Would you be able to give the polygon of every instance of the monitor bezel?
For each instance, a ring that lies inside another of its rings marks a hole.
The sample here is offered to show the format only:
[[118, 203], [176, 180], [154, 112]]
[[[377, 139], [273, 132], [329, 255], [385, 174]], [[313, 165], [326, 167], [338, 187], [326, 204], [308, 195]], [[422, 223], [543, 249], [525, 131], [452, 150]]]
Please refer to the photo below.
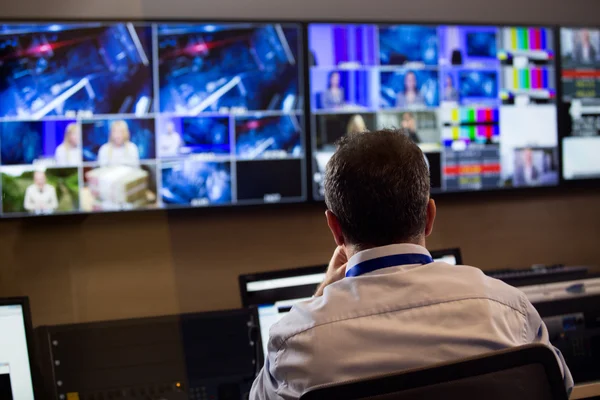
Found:
[[559, 68], [557, 71], [558, 86], [560, 86], [559, 113], [559, 120], [560, 124], [559, 129], [560, 170], [560, 181], [562, 188], [566, 190], [579, 188], [594, 189], [600, 188], [600, 176], [594, 178], [572, 179], [564, 179], [563, 153], [563, 140], [571, 135], [567, 128], [569, 116], [568, 117], [569, 108], [568, 103], [563, 100], [563, 95], [562, 91], [563, 85], [562, 79], [563, 65], [561, 60], [562, 56], [562, 43], [561, 34], [563, 29], [591, 29], [600, 30], [600, 24], [594, 26], [586, 24], [569, 24], [563, 25], [561, 24], [556, 26], [556, 33], [557, 55], [556, 60]]
[[21, 18], [9, 18], [0, 18], [0, 24], [58, 24], [83, 23], [117, 24], [121, 23], [148, 24], [238, 24], [269, 25], [274, 24], [296, 25], [299, 31], [299, 51], [300, 67], [298, 71], [299, 75], [299, 88], [303, 90], [302, 119], [304, 127], [303, 138], [304, 154], [300, 176], [302, 187], [302, 195], [298, 198], [291, 198], [272, 203], [264, 202], [245, 201], [241, 204], [236, 203], [214, 204], [203, 206], [178, 206], [147, 208], [142, 208], [126, 210], [86, 211], [79, 210], [46, 214], [13, 213], [4, 214], [0, 202], [0, 223], [4, 220], [40, 220], [58, 218], [84, 218], [88, 216], [98, 215], [150, 213], [165, 212], [171, 214], [187, 213], [193, 211], [228, 209], [272, 208], [306, 204], [311, 202], [307, 179], [309, 138], [310, 133], [307, 129], [307, 120], [306, 113], [309, 108], [304, 91], [309, 87], [305, 74], [305, 44], [306, 22], [302, 20], [284, 18], [280, 19], [206, 18], [193, 19], [187, 18], [107, 18]]
[[[362, 24], [385, 25], [415, 25], [432, 26], [449, 25], [483, 27], [537, 27], [550, 29], [553, 33], [553, 42], [556, 55], [560, 54], [560, 28], [592, 27], [588, 24], [572, 24], [564, 25], [556, 23], [525, 22], [511, 23], [489, 21], [485, 23], [450, 20], [427, 21], [419, 20], [412, 21], [396, 19], [314, 18], [309, 19], [287, 18], [246, 19], [237, 17], [229, 18], [166, 18], [148, 16], [144, 17], [117, 18], [95, 17], [86, 18], [64, 17], [34, 17], [30, 18], [10, 17], [0, 18], [0, 22], [9, 24], [28, 23], [86, 23], [90, 22], [109, 23], [190, 23], [205, 24], [214, 23], [297, 24], [301, 31], [303, 52], [302, 57], [308, 52], [308, 28], [310, 24]], [[287, 202], [246, 204], [229, 204], [194, 207], [183, 207], [123, 210], [115, 210], [92, 212], [77, 211], [42, 215], [33, 215], [21, 214], [0, 216], [0, 222], [15, 220], [32, 220], [36, 223], [51, 222], [62, 219], [78, 223], [92, 216], [126, 215], [151, 214], [164, 213], [169, 217], [184, 217], [204, 215], [208, 213], [257, 210], [275, 210], [324, 205], [323, 199], [314, 197], [312, 177], [312, 151], [311, 106], [309, 98], [304, 99], [304, 121], [305, 127], [304, 138], [305, 146], [303, 179], [304, 183], [304, 200]], [[576, 191], [587, 193], [591, 190], [600, 189], [600, 179], [570, 180], [563, 179], [562, 146], [565, 122], [561, 110], [563, 106], [561, 84], [562, 66], [557, 55], [554, 63], [557, 80], [557, 126], [559, 169], [559, 181], [557, 185], [545, 186], [455, 191], [457, 192], [434, 192], [431, 196], [441, 200], [464, 200], [464, 198], [490, 200], [506, 198], [520, 198], [525, 195], [532, 198], [556, 195], [568, 195]], [[303, 58], [302, 78], [304, 95], [310, 91], [308, 75], [309, 67]]]
[[456, 265], [461, 265], [463, 264], [463, 260], [461, 251], [460, 247], [455, 247], [457, 248], [452, 248], [430, 251], [431, 256], [434, 260], [445, 256], [454, 256], [454, 257], [456, 261]]
[[311, 275], [315, 274], [326, 273], [327, 268], [327, 264], [321, 264], [312, 266], [300, 267], [289, 269], [259, 272], [258, 273], [242, 274], [238, 277], [241, 301], [243, 307], [247, 307], [255, 305], [248, 301], [248, 297], [247, 284], [252, 282], [275, 279], [294, 277], [306, 275]]
[[[314, 19], [305, 23], [305, 53], [309, 54], [308, 31], [311, 24], [370, 25], [409, 25], [428, 26], [493, 27], [499, 28], [520, 27], [545, 28], [552, 32], [553, 46], [555, 54], [553, 62], [556, 79], [556, 98], [555, 107], [556, 111], [558, 171], [558, 182], [554, 185], [524, 187], [488, 188], [479, 190], [441, 191], [432, 191], [431, 196], [437, 198], [451, 198], [476, 195], [493, 196], [497, 194], [508, 194], [527, 195], [549, 193], [556, 193], [564, 189], [562, 169], [562, 142], [564, 122], [561, 113], [562, 88], [559, 78], [562, 73], [561, 64], [556, 56], [560, 51], [560, 29], [562, 25], [557, 24], [531, 23], [483, 23], [479, 22], [473, 23], [449, 21], [428, 22], [416, 21], [399, 21], [347, 19]], [[309, 143], [310, 159], [307, 153], [307, 183], [309, 196], [313, 202], [324, 202], [322, 198], [315, 196], [314, 185], [312, 178], [314, 161], [312, 157], [314, 138], [311, 101], [309, 96], [308, 105], [309, 110], [306, 116], [310, 125], [310, 139]], [[305, 92], [310, 94], [310, 66], [305, 61], [304, 65], [307, 87]], [[600, 178], [595, 187], [600, 188]]]
[[37, 374], [38, 366], [36, 362], [35, 349], [33, 337], [33, 326], [31, 314], [29, 298], [27, 297], [8, 297], [6, 298], [0, 298], [0, 307], [5, 306], [14, 306], [16, 305], [21, 306], [24, 321], [26, 345], [27, 346], [28, 356], [30, 375], [33, 392], [35, 398], [38, 399], [42, 397], [38, 382], [40, 382]]

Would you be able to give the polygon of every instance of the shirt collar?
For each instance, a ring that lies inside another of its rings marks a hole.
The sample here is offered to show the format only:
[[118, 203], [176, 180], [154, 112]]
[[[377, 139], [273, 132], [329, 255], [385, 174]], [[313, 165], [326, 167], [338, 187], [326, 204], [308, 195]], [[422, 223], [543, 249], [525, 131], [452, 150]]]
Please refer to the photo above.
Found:
[[349, 260], [346, 267], [346, 273], [356, 265], [365, 261], [373, 259], [392, 255], [403, 254], [422, 254], [431, 256], [428, 250], [420, 245], [403, 243], [405, 244], [395, 244], [373, 248], [361, 251], [352, 256]]

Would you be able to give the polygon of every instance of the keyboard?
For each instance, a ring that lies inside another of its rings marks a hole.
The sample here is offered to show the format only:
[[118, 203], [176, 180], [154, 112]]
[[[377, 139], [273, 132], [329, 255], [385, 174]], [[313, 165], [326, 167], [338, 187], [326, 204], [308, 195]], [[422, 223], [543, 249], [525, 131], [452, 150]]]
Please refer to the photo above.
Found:
[[581, 279], [587, 277], [590, 268], [583, 266], [567, 266], [560, 264], [547, 266], [537, 266], [526, 269], [505, 269], [490, 271], [483, 271], [486, 275], [503, 281], [513, 286], [521, 286], [564, 281], [569, 280]]

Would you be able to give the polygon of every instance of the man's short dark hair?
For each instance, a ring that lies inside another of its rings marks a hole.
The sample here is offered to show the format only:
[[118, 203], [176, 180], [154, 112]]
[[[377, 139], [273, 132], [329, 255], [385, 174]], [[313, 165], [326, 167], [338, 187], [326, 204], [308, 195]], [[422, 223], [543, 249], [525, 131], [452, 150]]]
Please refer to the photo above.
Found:
[[339, 141], [337, 150], [327, 165], [325, 177], [325, 201], [330, 211], [338, 218], [346, 242], [364, 248], [412, 241], [424, 234], [427, 216], [427, 207], [430, 190], [430, 179], [427, 165], [424, 155], [418, 146], [411, 141], [409, 137], [399, 130], [382, 130], [380, 131], [348, 134]]

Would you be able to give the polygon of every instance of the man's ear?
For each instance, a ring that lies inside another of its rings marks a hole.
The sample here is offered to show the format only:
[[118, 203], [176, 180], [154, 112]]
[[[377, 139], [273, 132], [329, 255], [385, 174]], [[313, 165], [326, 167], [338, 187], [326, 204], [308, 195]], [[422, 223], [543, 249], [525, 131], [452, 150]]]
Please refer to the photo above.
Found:
[[425, 234], [426, 237], [430, 235], [432, 233], [435, 219], [436, 215], [436, 205], [434, 200], [430, 198], [427, 207], [427, 221], [426, 225]]
[[330, 210], [327, 210], [325, 214], [326, 215], [327, 223], [337, 246], [342, 246], [346, 243], [342, 232], [341, 227], [337, 218]]

